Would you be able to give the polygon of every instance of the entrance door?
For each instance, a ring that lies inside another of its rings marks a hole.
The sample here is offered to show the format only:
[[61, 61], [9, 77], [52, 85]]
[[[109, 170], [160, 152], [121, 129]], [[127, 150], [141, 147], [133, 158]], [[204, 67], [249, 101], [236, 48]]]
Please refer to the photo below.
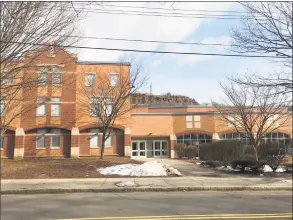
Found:
[[166, 141], [158, 141], [160, 140], [156, 141], [157, 140], [153, 141], [154, 151], [154, 157], [168, 157], [168, 142]]
[[146, 142], [144, 141], [132, 141], [132, 157], [135, 157], [146, 158]]

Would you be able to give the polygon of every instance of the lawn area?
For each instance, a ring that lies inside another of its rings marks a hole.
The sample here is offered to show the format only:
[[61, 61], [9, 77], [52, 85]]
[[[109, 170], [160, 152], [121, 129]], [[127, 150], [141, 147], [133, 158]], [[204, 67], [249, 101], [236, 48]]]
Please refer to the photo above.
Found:
[[97, 170], [97, 168], [107, 167], [110, 166], [130, 163], [135, 164], [141, 164], [142, 162], [133, 160], [129, 158], [125, 157], [105, 157], [104, 159], [94, 158], [81, 158], [75, 159], [71, 158], [49, 159], [42, 158], [40, 159], [35, 158], [29, 159], [17, 160], [1, 159], [1, 179], [34, 179], [57, 178], [88, 178], [111, 177], [120, 177], [122, 176], [115, 175], [105, 176], [100, 174]]

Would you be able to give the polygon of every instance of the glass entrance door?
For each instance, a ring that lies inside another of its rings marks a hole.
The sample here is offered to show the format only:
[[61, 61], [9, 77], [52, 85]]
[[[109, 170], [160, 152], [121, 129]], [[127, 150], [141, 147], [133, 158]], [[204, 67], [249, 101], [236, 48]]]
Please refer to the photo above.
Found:
[[132, 141], [132, 157], [137, 157], [146, 158], [146, 142], [144, 141]]
[[168, 143], [167, 141], [163, 141], [159, 140], [157, 141], [155, 140], [153, 141], [154, 157], [168, 157]]

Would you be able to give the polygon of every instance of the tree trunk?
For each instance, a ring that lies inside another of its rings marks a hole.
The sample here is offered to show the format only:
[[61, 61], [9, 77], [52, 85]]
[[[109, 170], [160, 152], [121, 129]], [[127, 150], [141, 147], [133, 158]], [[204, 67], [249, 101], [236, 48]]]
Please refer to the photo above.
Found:
[[257, 148], [254, 148], [255, 152], [255, 157], [256, 161], [258, 161], [258, 157]]
[[104, 144], [105, 140], [104, 135], [102, 137], [102, 143], [101, 150], [100, 159], [103, 159], [104, 155], [104, 150], [105, 142]]

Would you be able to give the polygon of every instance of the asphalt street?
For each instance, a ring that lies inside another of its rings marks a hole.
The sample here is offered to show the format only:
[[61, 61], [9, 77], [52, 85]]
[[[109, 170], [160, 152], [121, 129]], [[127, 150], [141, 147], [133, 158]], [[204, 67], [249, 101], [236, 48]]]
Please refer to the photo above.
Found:
[[241, 192], [154, 192], [132, 193], [83, 193], [61, 194], [18, 195], [1, 195], [1, 220], [9, 220], [58, 219], [71, 219], [80, 220], [89, 218], [93, 220], [98, 219], [144, 219], [228, 219], [292, 219], [292, 192], [288, 191], [263, 191], [254, 192], [243, 191]]

